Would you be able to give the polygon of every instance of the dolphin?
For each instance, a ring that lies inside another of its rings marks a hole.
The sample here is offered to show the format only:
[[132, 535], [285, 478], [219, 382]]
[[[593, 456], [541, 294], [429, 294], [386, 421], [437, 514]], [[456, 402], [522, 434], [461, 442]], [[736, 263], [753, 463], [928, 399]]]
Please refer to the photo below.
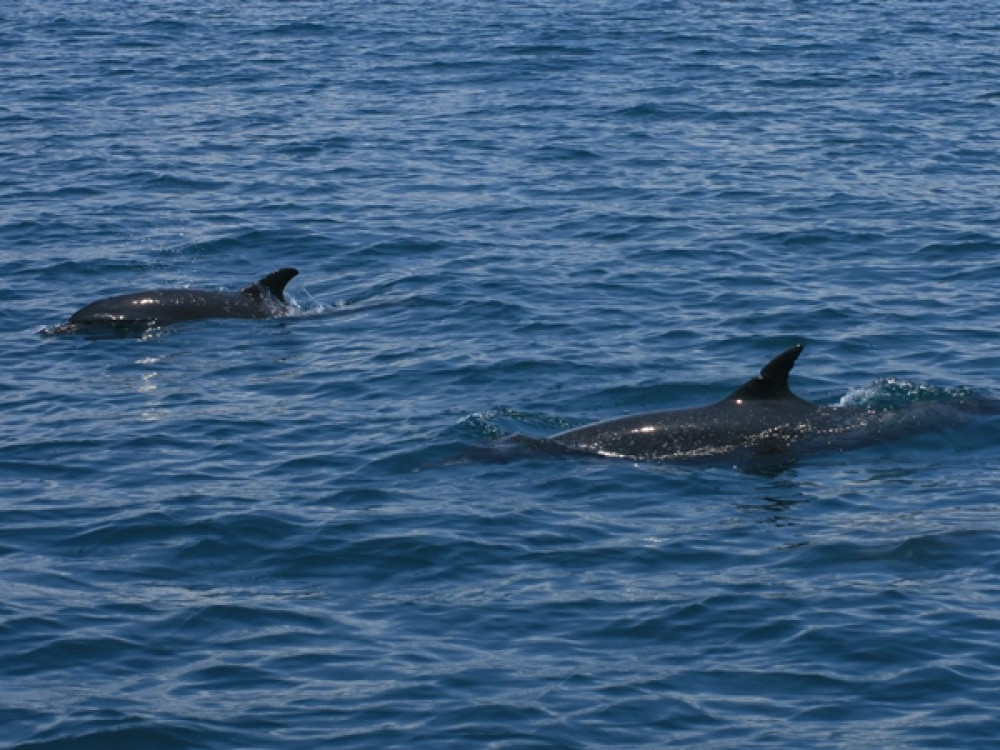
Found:
[[773, 358], [760, 372], [721, 401], [705, 407], [649, 413], [608, 420], [564, 431], [544, 440], [549, 444], [564, 450], [631, 459], [665, 461], [732, 459], [753, 461], [787, 457], [824, 450], [845, 450], [925, 431], [961, 424], [974, 414], [997, 413], [997, 402], [980, 398], [950, 403], [917, 403], [898, 409], [876, 409], [871, 407], [825, 406], [803, 400], [790, 391], [787, 378], [804, 347], [799, 343]]
[[298, 274], [297, 268], [282, 268], [237, 292], [195, 290], [191, 289], [156, 289], [100, 299], [85, 306], [73, 314], [66, 323], [56, 327], [54, 333], [76, 332], [99, 326], [121, 328], [161, 326], [183, 321], [213, 318], [263, 318], [279, 316], [288, 309], [283, 290], [288, 282]]

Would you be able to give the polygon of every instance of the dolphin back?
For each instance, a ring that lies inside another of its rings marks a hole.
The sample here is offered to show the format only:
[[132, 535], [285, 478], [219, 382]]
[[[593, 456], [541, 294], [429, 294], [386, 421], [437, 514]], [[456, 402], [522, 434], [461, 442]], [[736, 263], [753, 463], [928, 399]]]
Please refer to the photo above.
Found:
[[263, 294], [267, 294], [285, 304], [284, 291], [286, 285], [300, 272], [294, 268], [283, 268], [271, 273], [243, 289], [241, 293], [259, 299]]
[[774, 452], [791, 439], [787, 429], [815, 416], [821, 408], [795, 396], [788, 388], [788, 375], [804, 346], [796, 345], [779, 354], [764, 366], [757, 377], [753, 378], [720, 402], [708, 406], [623, 417], [580, 427], [554, 435], [550, 439], [569, 448], [609, 456], [660, 460], [729, 455], [739, 452]]
[[847, 450], [928, 431], [960, 426], [977, 414], [1000, 414], [1000, 404], [993, 398], [966, 395], [944, 401], [915, 401], [890, 408], [870, 404], [857, 406], [825, 406], [809, 402], [793, 394], [788, 386], [789, 374], [804, 347], [796, 345], [776, 356], [754, 377], [721, 401], [708, 406], [627, 416], [587, 425], [550, 436], [549, 440], [569, 450], [629, 459], [730, 461], [749, 466], [780, 462], [813, 452]]
[[788, 378], [791, 370], [804, 347], [802, 344], [797, 344], [778, 355], [765, 365], [758, 376], [748, 381], [738, 389], [728, 396], [726, 400], [742, 401], [757, 400], [776, 400], [790, 398], [797, 398], [791, 392], [788, 385]]
[[124, 328], [164, 325], [182, 321], [215, 318], [263, 318], [283, 315], [286, 308], [284, 290], [289, 281], [299, 273], [295, 268], [283, 268], [268, 275], [238, 292], [208, 291], [189, 289], [157, 289], [105, 298], [88, 304], [73, 314], [67, 323], [55, 328], [54, 333], [73, 332], [97, 325]]

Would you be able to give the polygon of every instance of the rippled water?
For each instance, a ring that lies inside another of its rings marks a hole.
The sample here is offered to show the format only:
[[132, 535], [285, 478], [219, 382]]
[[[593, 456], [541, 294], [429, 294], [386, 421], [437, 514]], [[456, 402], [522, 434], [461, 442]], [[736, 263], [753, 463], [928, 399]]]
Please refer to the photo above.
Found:
[[[816, 402], [889, 405], [997, 391], [1000, 258], [1000, 13], [981, 3], [651, 2], [580, 3], [245, 2], [136, 4], [58, 0], [0, 7], [0, 561], [0, 744], [19, 748], [568, 747], [992, 747], [1000, 731], [1000, 545], [997, 418], [758, 471], [498, 451], [508, 435], [544, 436], [601, 418], [715, 402], [793, 342], [807, 344], [791, 379], [795, 392]], [[238, 288], [282, 266], [299, 267], [288, 318], [197, 322], [122, 338], [38, 335], [95, 298], [154, 287]]]

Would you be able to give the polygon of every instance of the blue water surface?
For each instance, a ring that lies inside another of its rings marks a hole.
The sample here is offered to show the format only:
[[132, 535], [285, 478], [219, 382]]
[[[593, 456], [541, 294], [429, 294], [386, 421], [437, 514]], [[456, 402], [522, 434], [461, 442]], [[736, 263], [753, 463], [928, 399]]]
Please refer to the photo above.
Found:
[[[1000, 10], [981, 2], [656, 1], [353, 2], [53, 0], [0, 6], [0, 745], [19, 748], [203, 748], [994, 747], [1000, 730], [1000, 425], [994, 417], [853, 451], [818, 454], [759, 471], [728, 465], [686, 466], [494, 449], [513, 434], [541, 437], [601, 418], [709, 403], [725, 396], [788, 345], [806, 344], [791, 381], [800, 396], [828, 404], [997, 394], [1000, 366]], [[281, 266], [299, 267], [287, 318], [198, 322], [121, 337], [43, 335], [88, 301], [157, 286], [236, 290]]]

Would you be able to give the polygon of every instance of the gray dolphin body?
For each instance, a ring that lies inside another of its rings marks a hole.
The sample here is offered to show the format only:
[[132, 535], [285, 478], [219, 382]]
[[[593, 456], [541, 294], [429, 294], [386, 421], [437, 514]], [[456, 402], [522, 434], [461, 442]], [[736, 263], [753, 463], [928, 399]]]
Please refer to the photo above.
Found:
[[106, 298], [90, 303], [73, 314], [66, 323], [56, 328], [55, 333], [82, 331], [96, 326], [115, 327], [138, 327], [161, 326], [184, 321], [212, 318], [266, 318], [281, 315], [287, 308], [283, 289], [299, 272], [293, 268], [285, 268], [274, 272], [237, 292], [209, 291], [186, 289], [157, 289]]
[[961, 424], [976, 413], [996, 413], [996, 402], [914, 404], [899, 410], [821, 406], [795, 396], [788, 387], [788, 375], [804, 346], [795, 345], [774, 358], [754, 377], [721, 401], [705, 407], [649, 413], [596, 423], [556, 434], [547, 441], [567, 449], [614, 457], [650, 460], [773, 459], [826, 450], [845, 450], [921, 432]]

